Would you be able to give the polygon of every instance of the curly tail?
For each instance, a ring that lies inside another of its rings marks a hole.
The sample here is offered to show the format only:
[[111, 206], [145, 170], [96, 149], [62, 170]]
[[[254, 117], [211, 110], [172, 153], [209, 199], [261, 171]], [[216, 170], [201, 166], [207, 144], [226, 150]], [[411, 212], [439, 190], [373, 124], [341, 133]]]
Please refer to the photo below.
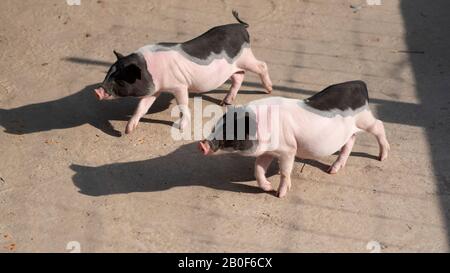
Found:
[[235, 9], [234, 11], [233, 9], [232, 14], [239, 23], [244, 25], [246, 29], [247, 28], [249, 27], [249, 24], [243, 21], [239, 18], [239, 15], [237, 11]]

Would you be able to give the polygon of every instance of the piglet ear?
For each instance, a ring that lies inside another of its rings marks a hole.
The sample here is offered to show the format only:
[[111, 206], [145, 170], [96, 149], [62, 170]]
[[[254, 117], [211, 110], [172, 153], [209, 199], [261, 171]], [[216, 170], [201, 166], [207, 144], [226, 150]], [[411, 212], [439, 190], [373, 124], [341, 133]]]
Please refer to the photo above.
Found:
[[116, 52], [118, 51], [113, 50], [113, 52], [117, 58], [118, 60], [125, 57], [123, 56], [125, 55], [121, 55], [123, 54]]

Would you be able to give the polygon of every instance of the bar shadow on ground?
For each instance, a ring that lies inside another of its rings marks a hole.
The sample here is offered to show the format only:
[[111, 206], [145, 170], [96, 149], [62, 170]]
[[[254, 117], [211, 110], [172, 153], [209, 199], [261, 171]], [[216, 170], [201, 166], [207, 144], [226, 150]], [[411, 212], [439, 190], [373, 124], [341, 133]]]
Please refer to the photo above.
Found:
[[437, 185], [439, 199], [443, 218], [445, 222], [447, 234], [447, 245], [449, 245], [450, 231], [450, 159], [449, 155], [450, 115], [450, 50], [450, 38], [449, 34], [450, 18], [450, 2], [445, 0], [428, 1], [412, 0], [402, 0], [400, 6], [406, 32], [405, 40], [410, 52], [423, 52], [423, 54], [410, 54], [409, 60], [414, 73], [416, 84], [416, 94], [420, 101], [420, 105], [411, 114], [410, 123], [425, 128], [427, 134], [433, 169]]

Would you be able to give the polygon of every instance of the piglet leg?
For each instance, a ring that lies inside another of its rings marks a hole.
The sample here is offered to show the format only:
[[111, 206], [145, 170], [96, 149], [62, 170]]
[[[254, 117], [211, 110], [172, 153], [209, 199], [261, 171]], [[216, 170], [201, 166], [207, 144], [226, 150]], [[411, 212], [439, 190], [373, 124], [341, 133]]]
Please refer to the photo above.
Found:
[[232, 104], [233, 100], [234, 101], [237, 94], [241, 86], [244, 79], [245, 72], [241, 71], [243, 72], [238, 72], [232, 75], [230, 79], [231, 79], [231, 85], [229, 93], [226, 96], [222, 101], [220, 104], [221, 105], [227, 105]]
[[336, 174], [341, 168], [345, 166], [348, 158], [351, 153], [354, 144], [356, 139], [356, 135], [352, 135], [348, 142], [343, 146], [337, 159], [330, 167], [327, 171], [331, 174]]
[[250, 49], [248, 51], [244, 53], [244, 55], [240, 61], [239, 66], [243, 69], [250, 71], [257, 74], [260, 78], [264, 87], [267, 91], [267, 93], [271, 93], [272, 91], [272, 82], [269, 75], [268, 70], [267, 64], [265, 62], [257, 60]]
[[128, 122], [126, 128], [126, 134], [130, 133], [136, 128], [138, 124], [140, 119], [146, 114], [156, 99], [159, 95], [159, 93], [152, 96], [145, 97], [140, 100], [138, 106], [135, 111], [135, 112], [131, 118]]
[[273, 156], [265, 154], [260, 156], [256, 158], [255, 165], [255, 176], [259, 187], [265, 191], [272, 191], [273, 189], [271, 184], [267, 179], [265, 174], [266, 174], [268, 168], [273, 160]]
[[188, 106], [188, 100], [189, 100], [187, 88], [181, 88], [178, 90], [174, 91], [175, 99], [176, 97], [177, 104], [180, 110], [181, 118], [178, 125], [175, 125], [181, 130], [183, 130], [187, 128], [191, 121], [191, 115]]
[[382, 121], [378, 120], [376, 120], [375, 124], [367, 130], [369, 132], [373, 134], [376, 138], [378, 142], [380, 151], [379, 154], [379, 160], [381, 161], [385, 160], [388, 156], [389, 150], [390, 150], [390, 146], [386, 138], [385, 130]]
[[390, 146], [387, 140], [383, 123], [379, 120], [374, 117], [371, 111], [364, 111], [359, 114], [357, 122], [357, 127], [369, 133], [373, 134], [376, 138], [379, 145], [379, 160], [382, 161], [386, 159], [390, 150]]
[[295, 159], [295, 154], [291, 155], [282, 155], [279, 159], [280, 176], [281, 176], [280, 180], [280, 184], [278, 190], [277, 196], [280, 198], [284, 197], [290, 189], [291, 187], [291, 174], [293, 167]]

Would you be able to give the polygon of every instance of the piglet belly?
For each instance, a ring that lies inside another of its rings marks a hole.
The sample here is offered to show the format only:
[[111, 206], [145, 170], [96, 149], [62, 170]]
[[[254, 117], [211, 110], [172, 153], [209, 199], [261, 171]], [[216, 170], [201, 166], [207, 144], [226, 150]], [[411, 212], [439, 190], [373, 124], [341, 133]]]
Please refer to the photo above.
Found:
[[313, 159], [328, 156], [340, 150], [350, 138], [354, 134], [359, 131], [356, 127], [353, 117], [342, 118], [342, 117], [335, 118], [322, 121], [322, 124], [312, 124], [309, 128], [305, 128], [299, 132], [296, 137], [297, 141], [297, 156], [301, 158], [306, 158]]
[[230, 64], [224, 59], [217, 59], [207, 65], [200, 65], [193, 63], [190, 65], [191, 77], [190, 82], [189, 91], [194, 92], [205, 92], [213, 90], [219, 87], [227, 81], [231, 76], [233, 74], [239, 71], [234, 64]]

